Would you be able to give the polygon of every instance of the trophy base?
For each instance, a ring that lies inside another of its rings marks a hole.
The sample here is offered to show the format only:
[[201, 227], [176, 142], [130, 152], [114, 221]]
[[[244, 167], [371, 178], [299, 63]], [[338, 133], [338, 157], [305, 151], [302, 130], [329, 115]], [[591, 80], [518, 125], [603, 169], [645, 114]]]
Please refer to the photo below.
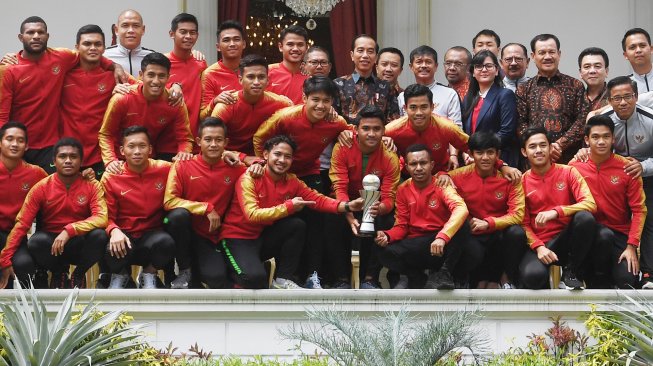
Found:
[[369, 222], [363, 222], [360, 227], [359, 232], [359, 236], [364, 237], [373, 237], [377, 234], [374, 228], [374, 224]]

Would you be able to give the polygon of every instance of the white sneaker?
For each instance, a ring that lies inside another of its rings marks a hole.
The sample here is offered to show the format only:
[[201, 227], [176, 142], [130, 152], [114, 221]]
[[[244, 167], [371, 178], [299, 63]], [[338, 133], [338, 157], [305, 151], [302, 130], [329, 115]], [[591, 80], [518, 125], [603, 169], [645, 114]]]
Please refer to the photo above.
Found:
[[501, 287], [503, 289], [515, 289], [514, 285], [510, 283], [506, 282], [508, 283], [504, 283]]
[[272, 283], [271, 288], [278, 289], [301, 289], [301, 287], [291, 280], [282, 278], [275, 278]]
[[110, 283], [108, 289], [124, 289], [129, 279], [129, 275], [125, 274], [112, 274], [111, 277]]
[[170, 288], [173, 289], [187, 289], [189, 288], [189, 284], [191, 280], [191, 270], [189, 267], [188, 269], [180, 270], [179, 274], [178, 275], [170, 284]]
[[157, 277], [158, 276], [154, 273], [147, 273], [141, 272], [138, 278], [139, 286], [139, 288], [144, 289], [157, 289], [156, 281]]
[[407, 276], [405, 275], [400, 275], [399, 280], [395, 286], [394, 285], [393, 289], [408, 289], [409, 284], [409, 280]]
[[307, 279], [304, 287], [308, 289], [322, 289], [321, 285], [320, 280], [316, 271], [314, 271], [312, 275], [310, 275]]
[[649, 280], [645, 281], [643, 285], [642, 284], [642, 289], [653, 289], [653, 282]]

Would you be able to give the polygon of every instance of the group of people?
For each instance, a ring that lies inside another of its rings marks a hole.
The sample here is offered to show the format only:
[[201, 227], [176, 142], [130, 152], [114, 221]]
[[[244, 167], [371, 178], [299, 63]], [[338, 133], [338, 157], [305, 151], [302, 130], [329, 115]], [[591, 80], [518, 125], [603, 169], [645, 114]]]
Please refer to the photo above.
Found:
[[[105, 48], [105, 35], [98, 25], [85, 25], [78, 30], [75, 50], [48, 48], [47, 22], [35, 15], [22, 21], [18, 37], [24, 49], [4, 56], [0, 70], [0, 243], [1, 288], [13, 279], [42, 288], [85, 287], [85, 272], [97, 263], [102, 271], [99, 284], [114, 289], [131, 286], [131, 265], [142, 266], [136, 286], [183, 288], [350, 288], [351, 249], [359, 249], [361, 289], [378, 289], [383, 266], [391, 288], [453, 289], [458, 288], [548, 288], [550, 265], [562, 266], [562, 283], [567, 289], [653, 287], [653, 221], [646, 210], [653, 194], [653, 97], [646, 93], [653, 84], [650, 35], [641, 28], [630, 29], [621, 43], [635, 73], [608, 80], [608, 54], [596, 46], [583, 50], [577, 59], [582, 82], [559, 71], [560, 41], [554, 34], [540, 34], [531, 39], [530, 50], [518, 43], [503, 45], [495, 31], [484, 29], [473, 38], [471, 51], [459, 45], [446, 50], [443, 62], [448, 85], [437, 82], [438, 54], [430, 45], [417, 46], [408, 57], [416, 82], [402, 89], [397, 82], [405, 61], [399, 48], [380, 48], [372, 35], [359, 34], [350, 42], [354, 73], [330, 80], [331, 58], [325, 47], [309, 46], [307, 30], [294, 24], [279, 32], [280, 63], [270, 64], [258, 54], [244, 55], [247, 34], [237, 21], [223, 21], [216, 34], [220, 60], [209, 67], [194, 47], [199, 36], [197, 19], [192, 14], [180, 13], [171, 22], [172, 51], [164, 55], [141, 46], [145, 25], [137, 10], [125, 10], [114, 27], [119, 44]], [[380, 178], [380, 199], [367, 207], [360, 192], [368, 174]], [[361, 232], [362, 209], [374, 218], [374, 235]], [[275, 258], [274, 280], [269, 284], [266, 260]], [[525, 76], [531, 57], [537, 68], [536, 77]]]

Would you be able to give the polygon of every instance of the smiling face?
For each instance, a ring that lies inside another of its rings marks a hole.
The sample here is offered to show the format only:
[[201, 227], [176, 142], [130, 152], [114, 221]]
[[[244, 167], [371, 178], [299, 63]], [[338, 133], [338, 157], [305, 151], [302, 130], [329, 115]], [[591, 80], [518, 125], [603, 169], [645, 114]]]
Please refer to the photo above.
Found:
[[376, 49], [376, 43], [374, 39], [367, 37], [359, 37], [354, 44], [354, 49], [350, 52], [351, 60], [353, 61], [355, 70], [363, 76], [369, 76], [373, 71], [377, 56]]
[[23, 27], [23, 32], [18, 35], [18, 39], [23, 43], [23, 51], [29, 54], [39, 54], [44, 52], [47, 48], [47, 44], [49, 37], [45, 23], [26, 23]]
[[265, 150], [263, 153], [263, 157], [266, 162], [266, 167], [268, 171], [272, 176], [279, 177], [283, 176], [290, 168], [293, 160], [293, 150], [291, 146], [284, 142], [281, 142], [271, 148], [270, 151]]
[[558, 50], [557, 45], [554, 39], [547, 39], [547, 40], [535, 42], [535, 50], [531, 55], [532, 59], [533, 59], [540, 74], [547, 77], [551, 77], [557, 73], [561, 54], [560, 50]]
[[364, 153], [369, 153], [376, 150], [381, 144], [384, 133], [384, 128], [383, 121], [375, 117], [368, 118], [361, 118], [356, 129], [357, 129], [357, 136], [359, 145]]
[[580, 73], [581, 79], [589, 86], [603, 86], [608, 75], [608, 68], [605, 67], [605, 61], [601, 55], [587, 55], [582, 58], [581, 62]]
[[623, 84], [615, 86], [609, 91], [609, 102], [620, 120], [628, 120], [633, 114], [635, 112], [637, 100], [637, 93], [635, 93], [630, 83], [628, 84]]
[[140, 72], [143, 83], [143, 88], [145, 96], [150, 99], [158, 97], [162, 95], [165, 89], [165, 86], [169, 78], [169, 73], [167, 69], [163, 66], [154, 64], [148, 64], [145, 70]]
[[519, 45], [510, 45], [503, 48], [503, 54], [501, 62], [503, 72], [510, 80], [518, 80], [524, 77], [530, 60]]
[[416, 55], [413, 59], [409, 66], [412, 72], [414, 73], [417, 83], [424, 85], [428, 85], [434, 81], [434, 77], [438, 67], [438, 65], [435, 61], [432, 55]]
[[376, 72], [378, 77], [391, 83], [392, 84], [396, 83], [397, 79], [402, 72], [401, 59], [399, 54], [388, 52], [384, 52], [379, 56], [378, 61], [376, 68]]
[[225, 147], [228, 143], [228, 138], [226, 137], [224, 128], [217, 126], [205, 126], [200, 132], [200, 136], [196, 138], [196, 143], [199, 145], [203, 159], [210, 164], [217, 163], [222, 157]]
[[430, 101], [426, 95], [422, 95], [418, 96], [412, 97], [406, 101], [405, 109], [409, 120], [411, 124], [416, 131], [422, 131], [427, 128], [431, 120], [431, 113], [433, 112], [434, 106], [431, 100]]
[[498, 74], [498, 65], [495, 64], [492, 58], [488, 56], [484, 60], [482, 64], [478, 64], [474, 65], [473, 72], [473, 76], [481, 86], [490, 86], [494, 81]]
[[308, 119], [313, 123], [323, 120], [326, 118], [331, 109], [333, 102], [332, 96], [324, 92], [315, 92], [303, 97], [304, 101], [306, 114]]
[[298, 64], [303, 61], [304, 55], [308, 48], [307, 43], [304, 37], [300, 35], [292, 33], [287, 33], [282, 41], [278, 43], [278, 47], [283, 56], [283, 60], [289, 63], [294, 64]]
[[245, 48], [245, 41], [242, 35], [238, 29], [232, 28], [228, 28], [220, 31], [218, 42], [216, 46], [221, 55], [222, 59], [229, 60], [236, 60], [240, 59]]
[[22, 159], [27, 148], [27, 140], [25, 131], [19, 128], [13, 127], [7, 129], [2, 137], [0, 141], [0, 155], [4, 158], [12, 160]]
[[124, 137], [120, 148], [120, 152], [125, 158], [125, 160], [130, 167], [135, 168], [143, 167], [148, 161], [148, 159], [152, 151], [152, 147], [146, 134], [141, 132], [142, 133], [135, 133]]
[[304, 64], [304, 69], [306, 73], [310, 76], [323, 76], [328, 77], [332, 66], [326, 53], [320, 50], [314, 50], [307, 55]]
[[181, 22], [177, 24], [177, 28], [174, 32], [172, 31], [169, 32], [171, 38], [173, 39], [174, 49], [186, 52], [191, 52], [198, 39], [198, 33], [197, 26], [192, 22]]
[[526, 142], [525, 147], [521, 149], [522, 155], [527, 158], [531, 166], [537, 168], [542, 168], [550, 164], [550, 151], [551, 147], [545, 135], [543, 134], [535, 134], [529, 138]]
[[142, 36], [144, 35], [145, 29], [142, 18], [138, 13], [132, 11], [128, 11], [119, 16], [117, 27], [117, 35], [120, 44], [124, 47], [131, 50], [136, 48], [141, 44]]

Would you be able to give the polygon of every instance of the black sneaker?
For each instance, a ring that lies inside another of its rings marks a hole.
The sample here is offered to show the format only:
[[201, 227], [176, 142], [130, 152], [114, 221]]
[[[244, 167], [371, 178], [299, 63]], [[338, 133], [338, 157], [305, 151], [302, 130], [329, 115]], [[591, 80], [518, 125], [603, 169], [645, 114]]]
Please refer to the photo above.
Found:
[[578, 277], [570, 267], [566, 267], [563, 271], [562, 283], [563, 281], [567, 290], [584, 290], [585, 286], [584, 282], [580, 279]]
[[64, 272], [53, 272], [52, 275], [50, 282], [50, 289], [69, 289], [70, 287], [70, 282], [68, 276], [68, 274]]
[[430, 273], [428, 279], [424, 288], [426, 289], [449, 290], [453, 290], [455, 286], [454, 282], [453, 277], [449, 271], [440, 269], [439, 271]]
[[86, 278], [85, 274], [80, 275], [76, 273], [74, 270], [70, 277], [70, 288], [85, 289], [86, 287]]
[[37, 269], [34, 275], [32, 284], [35, 289], [45, 289], [49, 288], [48, 279], [48, 274], [47, 270], [39, 268], [40, 269]]

